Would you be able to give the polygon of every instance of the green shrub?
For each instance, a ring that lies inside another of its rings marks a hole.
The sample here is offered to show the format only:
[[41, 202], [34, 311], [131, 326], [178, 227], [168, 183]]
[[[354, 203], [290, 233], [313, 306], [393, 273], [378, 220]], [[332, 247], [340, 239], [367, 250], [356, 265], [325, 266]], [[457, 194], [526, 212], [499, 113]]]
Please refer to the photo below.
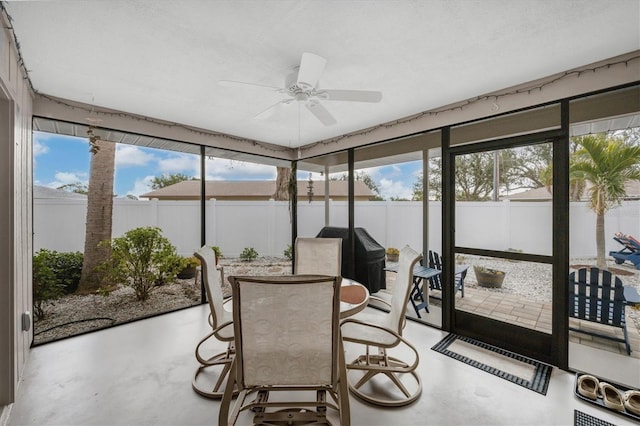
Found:
[[61, 252], [51, 251], [50, 266], [53, 270], [59, 283], [63, 286], [65, 294], [72, 294], [77, 290], [81, 275], [83, 260], [83, 254], [80, 252]]
[[154, 227], [139, 227], [126, 232], [123, 236], [104, 242], [110, 245], [111, 251], [111, 259], [100, 266], [105, 275], [115, 282], [122, 283], [133, 288], [137, 299], [141, 301], [147, 300], [154, 286], [163, 284], [174, 278], [177, 273], [183, 268], [183, 261], [177, 254], [175, 248], [166, 237], [162, 236], [160, 228]]
[[65, 294], [70, 294], [76, 291], [80, 280], [83, 262], [83, 254], [80, 252], [58, 252], [54, 250], [40, 249], [34, 257], [34, 263], [36, 261], [46, 264], [52, 271], [57, 281], [62, 287]]
[[37, 319], [43, 319], [46, 315], [45, 306], [45, 302], [58, 298], [64, 294], [64, 286], [58, 279], [52, 265], [53, 252], [45, 249], [40, 249], [33, 258], [33, 298], [34, 314]]
[[200, 260], [194, 256], [190, 256], [192, 257], [182, 257], [181, 260], [181, 267], [184, 268], [194, 268], [200, 266]]
[[216, 258], [219, 259], [223, 257], [223, 254], [221, 250], [218, 246], [211, 246], [211, 248], [215, 253]]
[[289, 260], [293, 260], [292, 259], [293, 252], [292, 245], [289, 244], [286, 249], [285, 248], [283, 255], [284, 253], [285, 258]]
[[251, 261], [255, 259], [260, 255], [258, 253], [254, 248], [250, 247], [246, 247], [240, 255], [240, 259], [244, 261]]

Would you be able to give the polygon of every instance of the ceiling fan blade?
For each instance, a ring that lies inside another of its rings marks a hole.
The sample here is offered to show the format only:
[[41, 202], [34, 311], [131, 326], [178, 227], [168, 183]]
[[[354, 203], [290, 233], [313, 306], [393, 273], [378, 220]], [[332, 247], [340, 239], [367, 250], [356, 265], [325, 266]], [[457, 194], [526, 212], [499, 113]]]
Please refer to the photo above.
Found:
[[315, 87], [324, 70], [326, 63], [326, 59], [318, 55], [311, 53], [305, 52], [302, 56], [297, 79], [297, 85], [304, 90], [308, 90]]
[[288, 104], [292, 102], [294, 100], [290, 99], [286, 99], [278, 102], [270, 106], [256, 115], [255, 114], [254, 119], [263, 120], [261, 119], [266, 119], [272, 116], [278, 108], [279, 106]]
[[311, 101], [305, 103], [305, 107], [321, 122], [326, 126], [330, 126], [337, 123], [335, 119], [329, 112], [319, 101]]
[[331, 101], [344, 101], [365, 102], [376, 103], [381, 101], [382, 97], [382, 93], [378, 91], [348, 90], [332, 90], [328, 89], [319, 91], [315, 94], [321, 99]]
[[280, 87], [271, 86], [255, 83], [237, 81], [225, 80], [218, 80], [218, 84], [223, 87], [242, 87], [251, 86], [261, 88], [269, 89], [275, 91], [280, 91], [284, 90]]

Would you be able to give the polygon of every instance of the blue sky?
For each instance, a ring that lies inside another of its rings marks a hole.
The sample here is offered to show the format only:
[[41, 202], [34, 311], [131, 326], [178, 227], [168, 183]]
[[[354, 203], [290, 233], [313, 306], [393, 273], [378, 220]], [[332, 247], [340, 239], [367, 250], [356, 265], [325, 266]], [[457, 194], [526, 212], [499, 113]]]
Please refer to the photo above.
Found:
[[[200, 177], [200, 163], [199, 156], [130, 145], [118, 144], [116, 153], [115, 193], [120, 197], [131, 195], [137, 196], [150, 191], [150, 182], [153, 177], [168, 174], [180, 173], [190, 176]], [[68, 184], [78, 183], [87, 184], [89, 177], [90, 156], [88, 139], [38, 132], [34, 132], [34, 184], [55, 188]], [[374, 168], [363, 169], [376, 183], [383, 197], [387, 198], [394, 197], [410, 198], [413, 185], [421, 168], [421, 161]], [[276, 180], [276, 167], [215, 158], [206, 160], [207, 180]], [[308, 180], [308, 172], [299, 172], [298, 179]], [[313, 175], [312, 180], [322, 180], [321, 175]]]

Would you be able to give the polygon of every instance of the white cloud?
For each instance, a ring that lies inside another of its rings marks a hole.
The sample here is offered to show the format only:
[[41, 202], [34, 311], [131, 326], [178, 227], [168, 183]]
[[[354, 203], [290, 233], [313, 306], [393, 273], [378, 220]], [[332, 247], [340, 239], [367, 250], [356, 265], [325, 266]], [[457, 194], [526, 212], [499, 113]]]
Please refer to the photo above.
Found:
[[33, 156], [34, 158], [40, 155], [46, 154], [49, 150], [48, 146], [42, 143], [42, 141], [34, 137], [33, 142]]
[[380, 190], [381, 195], [386, 199], [390, 199], [391, 197], [398, 198], [406, 199], [410, 200], [413, 194], [412, 187], [407, 187], [405, 182], [397, 181], [390, 179], [382, 178], [378, 186]]
[[161, 174], [171, 174], [180, 173], [195, 177], [199, 177], [199, 156], [191, 154], [176, 154], [169, 157], [158, 160], [158, 169]]
[[89, 181], [86, 178], [86, 174], [82, 173], [66, 172], [57, 172], [55, 175], [55, 179], [63, 183], [63, 184], [80, 182], [81, 183], [85, 183]]
[[139, 147], [130, 145], [124, 145], [118, 144], [115, 157], [116, 167], [141, 166], [145, 166], [156, 159], [154, 155], [147, 152]]
[[54, 177], [56, 179], [43, 185], [52, 188], [58, 188], [64, 185], [78, 183], [85, 185], [88, 185], [88, 178], [86, 173], [70, 172], [57, 172]]
[[56, 135], [52, 133], [36, 131], [34, 131], [33, 134], [33, 138], [34, 142], [42, 143], [52, 139], [56, 137]]
[[155, 176], [147, 176], [138, 179], [137, 178], [132, 189], [126, 192], [126, 195], [133, 195], [137, 197], [142, 194], [147, 193], [152, 191], [151, 186], [152, 181]]
[[372, 167], [370, 168], [364, 168], [356, 170], [356, 173], [363, 173], [369, 176], [375, 182], [382, 177], [382, 167]]

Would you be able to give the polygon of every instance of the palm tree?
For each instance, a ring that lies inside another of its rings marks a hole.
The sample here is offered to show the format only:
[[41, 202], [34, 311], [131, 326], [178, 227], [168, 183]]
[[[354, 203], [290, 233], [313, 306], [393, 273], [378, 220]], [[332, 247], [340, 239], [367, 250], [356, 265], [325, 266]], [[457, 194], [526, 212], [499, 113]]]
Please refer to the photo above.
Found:
[[588, 192], [590, 203], [590, 207], [596, 214], [596, 232], [597, 266], [601, 268], [606, 268], [605, 250], [605, 215], [606, 211], [619, 204], [626, 195], [625, 182], [633, 180], [640, 180], [640, 146], [629, 145], [619, 138], [609, 137], [605, 134], [594, 134], [573, 139], [582, 147], [575, 152], [574, 160], [570, 165], [570, 172], [571, 178], [581, 179], [589, 184]]
[[86, 231], [82, 272], [77, 292], [86, 293], [96, 290], [101, 284], [100, 279], [95, 269], [98, 265], [109, 258], [110, 250], [108, 246], [98, 244], [102, 241], [111, 239], [112, 227], [112, 222], [114, 175], [116, 144], [99, 140], [90, 132], [91, 151], [92, 155], [91, 160], [89, 185], [87, 199]]

